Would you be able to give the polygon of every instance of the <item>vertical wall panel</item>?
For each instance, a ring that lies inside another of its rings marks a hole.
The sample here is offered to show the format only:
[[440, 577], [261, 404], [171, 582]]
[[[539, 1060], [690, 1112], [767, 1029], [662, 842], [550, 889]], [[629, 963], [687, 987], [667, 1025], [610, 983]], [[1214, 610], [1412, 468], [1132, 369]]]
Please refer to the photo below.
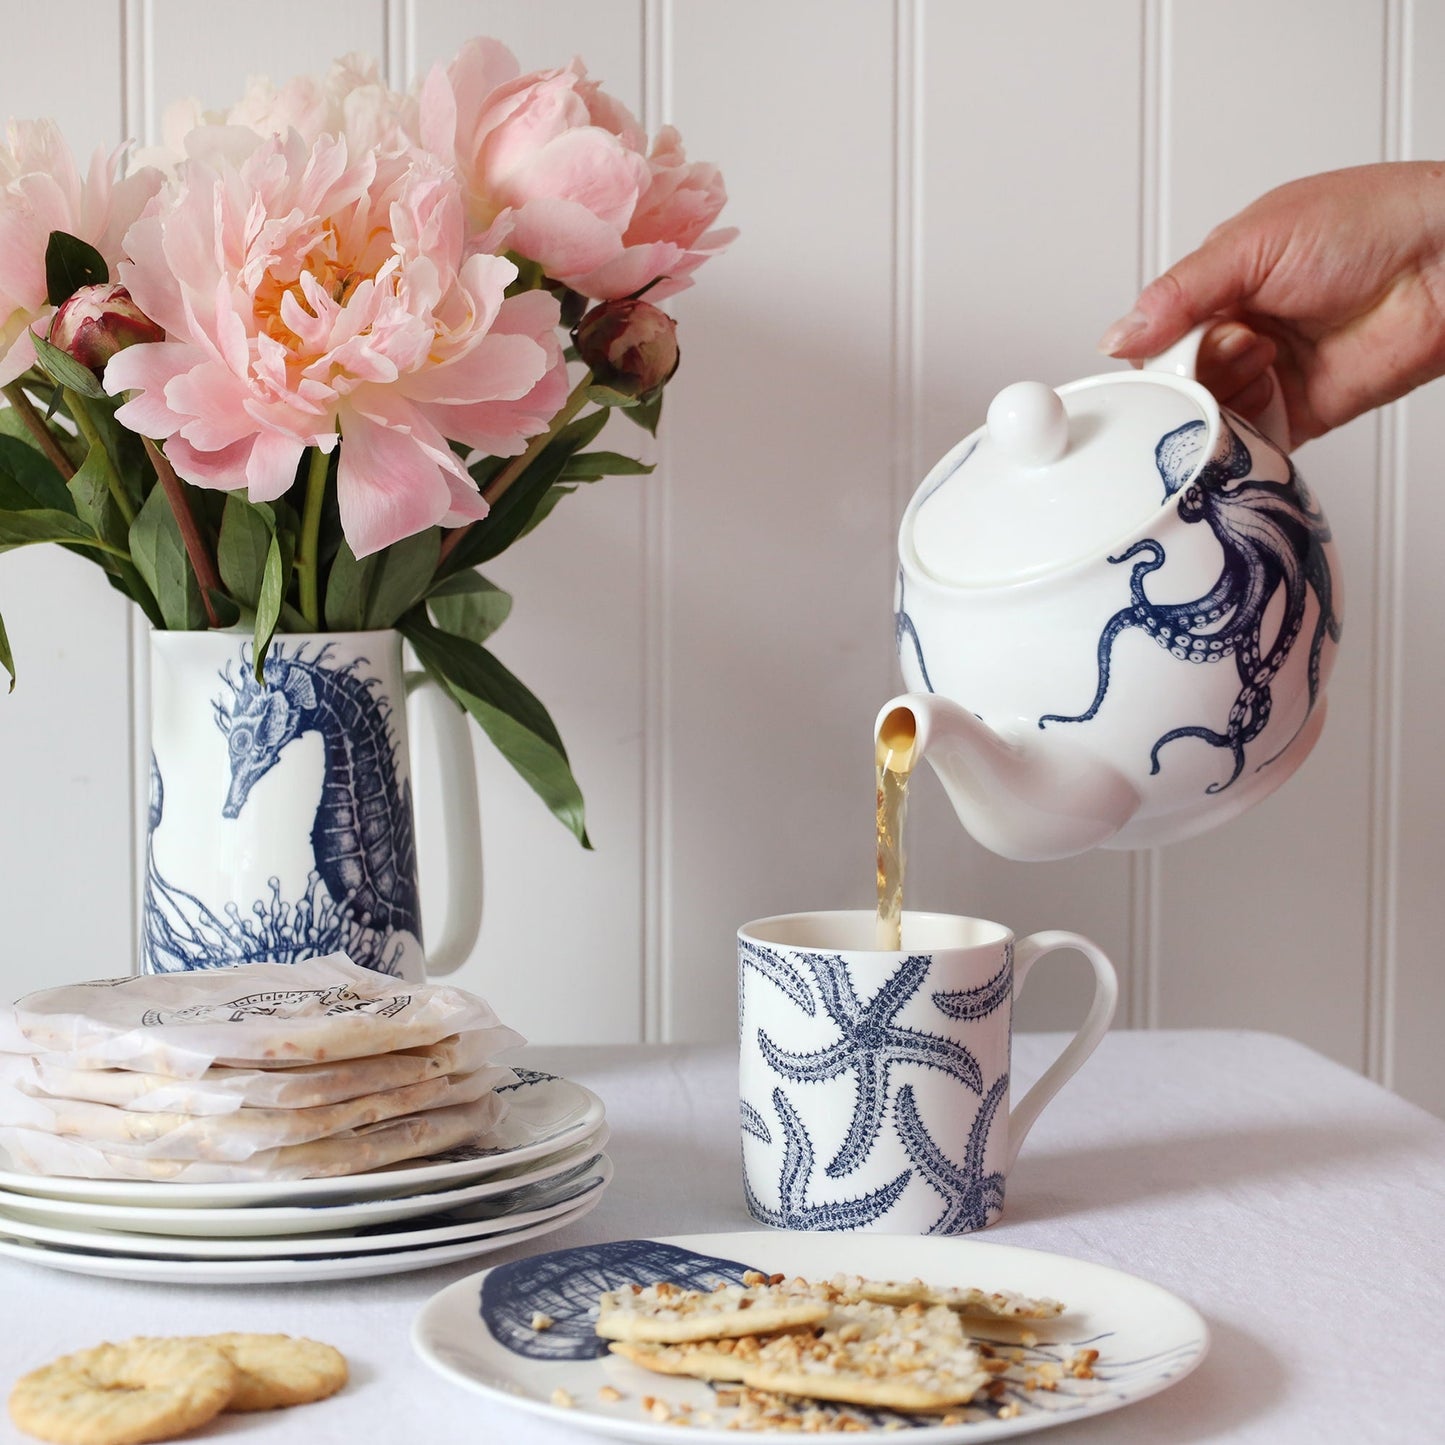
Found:
[[[1367, 417], [1300, 451], [1299, 466], [1328, 512], [1340, 549], [1346, 633], [1330, 688], [1329, 724], [1311, 759], [1281, 791], [1227, 828], [1164, 851], [1161, 1021], [1169, 1025], [1242, 1024], [1288, 1032], [1356, 1067], [1362, 1066], [1371, 846], [1370, 768], [1374, 647], [1378, 418]], [[1247, 0], [1174, 0], [1167, 8], [1168, 66], [1165, 95], [1165, 261], [1189, 251], [1218, 222], [1273, 185], [1298, 175], [1380, 159], [1383, 141], [1384, 5], [1356, 0], [1276, 0], [1266, 7]], [[1238, 103], [1221, 104], [1221, 84]]]
[[744, 230], [733, 252], [706, 266], [695, 289], [678, 298], [685, 364], [669, 397], [667, 467], [672, 527], [665, 538], [671, 675], [665, 746], [669, 751], [671, 924], [665, 951], [673, 975], [666, 1026], [675, 1037], [727, 1037], [735, 1020], [734, 929], [746, 919], [779, 910], [865, 903], [872, 874], [871, 723], [891, 681], [891, 387], [893, 48], [891, 7], [878, 4], [744, 0], [729, 5], [673, 5], [672, 111], [692, 153], [721, 163], [731, 192], [728, 218]]
[[[1034, 0], [1010, 6], [958, 5], [934, 0], [922, 5], [919, 276], [914, 483], [941, 454], [980, 423], [997, 389], [1025, 377], [1058, 383], [1108, 368], [1094, 350], [1097, 336], [1137, 291], [1140, 187], [1141, 6], [1128, 0], [1079, 7], [1064, 0]], [[910, 896], [918, 905], [995, 917], [1021, 933], [1049, 927], [1074, 929], [1096, 938], [1128, 976], [1131, 959], [1130, 863], [1123, 854], [1103, 852], [1049, 864], [1015, 864], [988, 853], [964, 834], [929, 769], [917, 782], [910, 845]], [[1080, 960], [1060, 960], [1032, 980], [1019, 1017], [1026, 1026], [1070, 1026], [1082, 1016], [1090, 974]]]
[[[108, 586], [97, 567], [57, 549], [36, 547], [0, 556], [0, 606], [16, 658], [19, 682], [13, 695], [0, 688], [0, 749], [5, 760], [0, 817], [0, 889], [11, 943], [0, 956], [0, 998], [8, 999], [45, 983], [124, 973], [132, 966], [132, 940], [128, 604]], [[112, 148], [121, 140], [120, 5], [107, 2], [87, 9], [85, 45], [66, 47], [58, 40], [53, 13], [22, 6], [6, 16], [5, 116], [57, 118], [83, 168], [95, 147]]]
[[178, 99], [195, 96], [208, 108], [224, 108], [240, 96], [248, 77], [265, 75], [278, 84], [296, 75], [325, 69], [333, 58], [353, 50], [381, 57], [385, 48], [382, 0], [255, 0], [243, 5], [194, 4], [192, 0], [150, 0], [150, 82], [145, 120], [150, 133], [159, 139], [159, 126], [167, 106]]
[[[674, 484], [662, 471], [649, 478], [607, 478], [565, 501], [544, 527], [484, 571], [515, 595], [515, 611], [494, 642], [496, 652], [545, 702], [559, 726], [584, 793], [594, 852], [584, 852], [482, 736], [475, 738], [483, 827], [485, 894], [483, 936], [457, 981], [481, 991], [528, 1037], [575, 1041], [631, 1040], [640, 1036], [642, 1007], [643, 679], [644, 498], [646, 490]], [[418, 74], [476, 34], [491, 34], [511, 47], [525, 68], [555, 67], [580, 54], [592, 76], [637, 112], [642, 108], [642, 9], [639, 0], [534, 4], [521, 0], [427, 0], [409, 7], [410, 68]], [[434, 801], [423, 791], [420, 842], [425, 904], [439, 902]], [[604, 445], [638, 455], [647, 435], [627, 422], [614, 418]]]
[[[1397, 908], [1394, 947], [1396, 972], [1387, 989], [1387, 1082], [1425, 1106], [1445, 1114], [1445, 1068], [1440, 1040], [1445, 1036], [1445, 969], [1441, 965], [1445, 926], [1445, 749], [1441, 743], [1441, 719], [1445, 714], [1445, 534], [1445, 489], [1441, 483], [1441, 459], [1445, 454], [1445, 382], [1436, 382], [1405, 401], [1403, 461], [1406, 486], [1402, 509], [1403, 623], [1398, 641], [1402, 665], [1398, 720], [1400, 797]], [[1406, 89], [1411, 104], [1406, 119], [1407, 155], [1425, 160], [1445, 157], [1445, 96], [1440, 85], [1441, 56], [1445, 54], [1445, 7], [1430, 0], [1408, 5]]]

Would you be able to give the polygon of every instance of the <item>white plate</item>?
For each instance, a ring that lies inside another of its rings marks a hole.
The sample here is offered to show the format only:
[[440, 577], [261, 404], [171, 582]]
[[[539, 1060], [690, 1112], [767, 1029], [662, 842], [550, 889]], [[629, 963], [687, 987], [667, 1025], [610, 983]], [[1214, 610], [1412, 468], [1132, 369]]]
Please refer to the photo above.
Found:
[[291, 1259], [312, 1256], [367, 1253], [483, 1237], [532, 1224], [568, 1211], [594, 1190], [605, 1188], [612, 1178], [612, 1165], [604, 1154], [581, 1162], [555, 1180], [453, 1211], [429, 1214], [403, 1223], [375, 1225], [342, 1232], [293, 1236], [206, 1239], [202, 1237], [123, 1233], [111, 1230], [66, 1228], [0, 1218], [0, 1238], [149, 1258], [220, 1259]]
[[537, 1161], [520, 1164], [451, 1189], [389, 1198], [294, 1206], [261, 1206], [226, 1208], [163, 1208], [49, 1199], [0, 1190], [0, 1233], [6, 1230], [6, 1221], [21, 1220], [63, 1228], [73, 1227], [166, 1235], [196, 1235], [212, 1238], [272, 1237], [338, 1230], [355, 1226], [381, 1224], [460, 1207], [553, 1178], [603, 1150], [610, 1135], [605, 1122], [580, 1142]]
[[[1019, 1327], [995, 1321], [991, 1329], [969, 1328], [1021, 1348], [1026, 1362], [1065, 1361], [1079, 1348], [1098, 1349], [1094, 1380], [1064, 1376], [1054, 1392], [1010, 1388], [1003, 1400], [960, 1411], [970, 1423], [945, 1426], [931, 1419], [852, 1409], [872, 1427], [848, 1438], [893, 1437], [899, 1421], [927, 1435], [930, 1445], [957, 1445], [1001, 1439], [1116, 1409], [1165, 1389], [1199, 1364], [1208, 1346], [1208, 1328], [1194, 1309], [1159, 1287], [1113, 1269], [1060, 1256], [966, 1239], [775, 1231], [617, 1242], [534, 1256], [470, 1276], [437, 1293], [419, 1312], [412, 1329], [413, 1345], [423, 1360], [452, 1381], [514, 1407], [550, 1417], [558, 1424], [641, 1441], [734, 1445], [740, 1434], [724, 1427], [735, 1411], [718, 1408], [712, 1387], [701, 1381], [659, 1376], [608, 1354], [592, 1332], [597, 1295], [604, 1289], [667, 1278], [710, 1287], [719, 1277], [738, 1281], [744, 1268], [824, 1279], [840, 1271], [887, 1279], [923, 1278], [933, 1284], [1010, 1290], [1062, 1299], [1070, 1308], [1056, 1321], [1030, 1323], [1038, 1345], [1022, 1347]], [[712, 1413], [714, 1426], [656, 1423], [641, 1408], [646, 1395]], [[543, 1334], [529, 1328], [533, 1312], [549, 1314], [555, 1323]], [[597, 1389], [611, 1383], [622, 1395], [614, 1404], [598, 1401]], [[550, 1399], [559, 1386], [572, 1395], [574, 1408], [558, 1408]], [[1018, 1403], [1018, 1416], [998, 1419], [996, 1412], [1006, 1403]]]
[[270, 1206], [347, 1202], [404, 1195], [493, 1175], [502, 1169], [554, 1153], [584, 1138], [602, 1122], [605, 1112], [601, 1099], [583, 1086], [544, 1073], [519, 1068], [519, 1082], [497, 1091], [508, 1095], [508, 1113], [490, 1134], [488, 1147], [467, 1146], [368, 1173], [284, 1182], [261, 1181], [207, 1184], [121, 1180], [91, 1180], [0, 1169], [0, 1190], [52, 1199], [135, 1205], [148, 1208]]
[[414, 1271], [492, 1253], [565, 1227], [592, 1211], [605, 1191], [599, 1188], [572, 1210], [539, 1223], [478, 1239], [375, 1253], [314, 1258], [205, 1261], [162, 1259], [68, 1250], [64, 1248], [0, 1239], [0, 1256], [81, 1275], [145, 1282], [205, 1285], [287, 1284], [347, 1280]]

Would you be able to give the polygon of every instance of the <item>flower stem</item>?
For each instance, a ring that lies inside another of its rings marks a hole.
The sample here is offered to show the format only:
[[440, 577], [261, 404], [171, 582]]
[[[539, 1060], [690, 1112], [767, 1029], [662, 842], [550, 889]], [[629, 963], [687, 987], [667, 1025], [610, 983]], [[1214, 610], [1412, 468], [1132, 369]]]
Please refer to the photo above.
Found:
[[220, 625], [211, 595], [212, 591], [222, 592], [223, 584], [188, 501], [183, 483], [157, 443], [147, 437], [141, 439], [175, 517], [189, 561], [198, 583], [209, 626], [213, 628]]
[[40, 449], [67, 481], [74, 475], [76, 469], [18, 381], [3, 386], [3, 393], [37, 443]]
[[330, 456], [318, 448], [312, 448], [307, 476], [307, 486], [300, 534], [294, 568], [298, 581], [300, 609], [310, 631], [320, 630], [319, 583], [319, 537]]
[[[546, 431], [532, 438], [524, 452], [513, 459], [486, 484], [480, 495], [492, 506], [528, 468], [586, 403], [588, 389], [593, 383], [592, 373], [587, 371], [572, 390], [563, 406], [554, 417]], [[476, 524], [472, 522], [466, 526], [450, 530], [442, 541], [438, 565], [443, 564]]]
[[67, 404], [81, 434], [85, 439], [92, 455], [99, 455], [105, 483], [127, 527], [134, 521], [135, 513], [107, 447], [84, 400], [76, 393], [66, 388], [64, 393]]

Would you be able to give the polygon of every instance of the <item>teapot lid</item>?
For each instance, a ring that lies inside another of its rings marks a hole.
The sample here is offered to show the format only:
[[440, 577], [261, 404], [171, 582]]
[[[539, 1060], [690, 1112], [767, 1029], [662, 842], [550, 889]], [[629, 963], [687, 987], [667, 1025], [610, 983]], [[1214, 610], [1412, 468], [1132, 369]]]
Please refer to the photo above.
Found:
[[920, 567], [938, 583], [957, 586], [995, 585], [1035, 577], [1107, 551], [1149, 521], [1169, 498], [1155, 456], [1162, 439], [1192, 423], [1201, 426], [1200, 462], [1210, 455], [1218, 425], [1217, 405], [1199, 383], [1161, 371], [1125, 371], [1088, 378], [1054, 389], [1041, 382], [1020, 381], [999, 392], [988, 409], [987, 424], [955, 447], [929, 474], [911, 505], [904, 529]]

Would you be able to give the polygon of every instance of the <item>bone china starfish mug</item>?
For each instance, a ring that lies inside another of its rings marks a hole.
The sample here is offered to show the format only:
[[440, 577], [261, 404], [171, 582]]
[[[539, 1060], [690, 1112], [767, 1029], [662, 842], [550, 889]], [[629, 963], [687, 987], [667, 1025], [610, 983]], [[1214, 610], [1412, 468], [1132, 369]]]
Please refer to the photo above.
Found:
[[[843, 911], [782, 915], [747, 924], [739, 932], [740, 1078], [744, 1194], [751, 1214], [763, 1224], [791, 1229], [954, 1235], [995, 1223], [1003, 1208], [1006, 1178], [1036, 1117], [1099, 1043], [1113, 1019], [1118, 979], [1099, 947], [1073, 932], [1045, 931], [1020, 940], [998, 923], [937, 913], [904, 912], [900, 953], [875, 950], [873, 912]], [[1066, 949], [1081, 952], [1094, 970], [1095, 990], [1087, 1016], [1072, 1040], [1014, 1108], [1010, 1109], [1012, 1003], [1034, 965], [1047, 954]]]
[[929, 473], [904, 513], [894, 614], [900, 665], [910, 693], [883, 706], [878, 722], [909, 711], [919, 752], [935, 767], [965, 827], [985, 846], [1013, 859], [1055, 859], [1093, 847], [1141, 848], [1187, 838], [1235, 817], [1287, 780], [1309, 753], [1325, 721], [1325, 689], [1341, 630], [1338, 569], [1328, 524], [1279, 441], [1286, 433], [1279, 396], [1261, 431], [1223, 408], [1192, 376], [1203, 327], [1145, 369], [1094, 376], [1053, 389], [1039, 382], [1017, 382], [996, 396], [983, 427], [961, 440]]
[[431, 684], [417, 687], [414, 708], [429, 711], [434, 734], [425, 753], [439, 769], [450, 897], [441, 937], [423, 954], [408, 721], [408, 677], [403, 673], [400, 635], [392, 631], [277, 636], [257, 682], [249, 637], [235, 632], [153, 632], [151, 655], [151, 777], [140, 945], [141, 972], [157, 973], [301, 959], [344, 950], [354, 962], [414, 981], [453, 970], [467, 957], [480, 929], [481, 855], [470, 733], [462, 713]]

